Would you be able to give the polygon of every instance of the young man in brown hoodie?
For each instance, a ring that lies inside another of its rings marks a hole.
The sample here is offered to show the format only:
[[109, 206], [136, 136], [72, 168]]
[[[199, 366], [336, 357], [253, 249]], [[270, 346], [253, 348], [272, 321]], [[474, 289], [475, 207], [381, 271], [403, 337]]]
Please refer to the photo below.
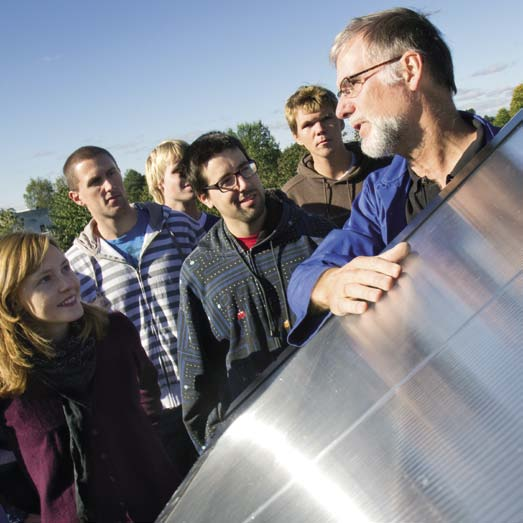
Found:
[[320, 215], [331, 220], [337, 227], [341, 228], [350, 215], [352, 202], [361, 190], [364, 179], [371, 172], [389, 163], [390, 159], [370, 159], [363, 154], [357, 141], [343, 143], [342, 131], [345, 123], [336, 117], [337, 98], [334, 93], [320, 86], [310, 85], [300, 87], [287, 101], [285, 107], [285, 115], [295, 141], [306, 148], [308, 152], [299, 162], [296, 175], [285, 184], [282, 189], [286, 194], [307, 212]]

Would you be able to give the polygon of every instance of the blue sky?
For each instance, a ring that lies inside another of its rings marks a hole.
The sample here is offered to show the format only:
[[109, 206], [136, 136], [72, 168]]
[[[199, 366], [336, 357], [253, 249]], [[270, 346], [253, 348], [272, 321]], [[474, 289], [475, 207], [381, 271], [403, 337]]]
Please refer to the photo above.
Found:
[[[342, 0], [289, 2], [285, 0], [154, 1], [1, 0], [0, 5], [0, 183], [0, 208], [24, 209], [23, 193], [31, 176], [55, 180], [68, 154], [81, 145], [92, 144], [108, 148], [115, 156], [123, 172], [130, 167], [142, 172], [147, 154], [161, 139], [181, 138], [189, 141], [212, 129], [224, 130], [243, 122], [262, 120], [271, 130], [282, 149], [293, 142], [282, 113], [285, 100], [299, 85], [316, 82], [335, 90], [335, 71], [327, 58], [334, 37], [352, 17], [399, 5], [383, 1], [353, 2]], [[431, 20], [441, 29], [453, 53], [458, 89], [456, 104], [460, 108], [474, 107], [481, 114], [495, 114], [500, 107], [509, 105], [513, 87], [523, 82], [522, 57], [523, 46], [519, 2], [508, 0], [486, 3], [467, 0], [459, 2], [411, 2], [403, 5], [432, 13]]]

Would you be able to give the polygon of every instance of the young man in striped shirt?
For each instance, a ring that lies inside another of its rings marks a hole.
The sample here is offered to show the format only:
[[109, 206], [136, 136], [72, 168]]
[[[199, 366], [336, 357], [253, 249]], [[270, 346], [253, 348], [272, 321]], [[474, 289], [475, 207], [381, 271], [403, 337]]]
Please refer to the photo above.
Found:
[[[182, 263], [195, 246], [203, 231], [197, 222], [184, 214], [151, 202], [130, 204], [126, 196], [119, 167], [109, 151], [95, 146], [84, 146], [72, 153], [64, 164], [63, 171], [68, 184], [70, 200], [87, 208], [93, 218], [66, 253], [71, 265], [80, 278], [82, 299], [88, 302], [94, 302], [127, 315], [139, 331], [142, 344], [157, 370], [164, 408], [180, 410], [181, 397], [177, 366], [177, 339], [176, 320], [179, 302], [179, 274]], [[179, 430], [184, 431], [180, 413], [175, 416], [179, 421]]]

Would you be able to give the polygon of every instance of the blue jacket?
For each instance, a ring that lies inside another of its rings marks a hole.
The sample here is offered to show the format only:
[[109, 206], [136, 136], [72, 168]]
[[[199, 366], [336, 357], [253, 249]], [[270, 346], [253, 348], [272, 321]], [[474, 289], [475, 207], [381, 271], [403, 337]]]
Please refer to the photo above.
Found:
[[[406, 203], [412, 182], [407, 167], [407, 160], [397, 154], [388, 166], [373, 172], [366, 178], [362, 191], [353, 203], [351, 216], [342, 228], [331, 231], [312, 256], [299, 265], [293, 273], [288, 289], [289, 305], [296, 316], [296, 320], [288, 338], [290, 344], [301, 346], [313, 336], [328, 318], [331, 314], [308, 315], [309, 302], [313, 287], [324, 272], [331, 268], [343, 266], [357, 256], [373, 256], [379, 254], [406, 226]], [[478, 116], [467, 113], [460, 113], [465, 118], [479, 120], [483, 127], [485, 144], [500, 130]]]

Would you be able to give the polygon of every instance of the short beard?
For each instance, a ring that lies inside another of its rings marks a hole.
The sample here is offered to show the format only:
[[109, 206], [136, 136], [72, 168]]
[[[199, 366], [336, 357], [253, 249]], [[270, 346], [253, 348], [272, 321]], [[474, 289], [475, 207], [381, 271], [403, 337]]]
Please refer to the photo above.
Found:
[[368, 121], [371, 125], [371, 130], [370, 135], [361, 140], [361, 148], [364, 154], [372, 158], [379, 158], [393, 155], [398, 153], [398, 149], [405, 135], [405, 131], [407, 127], [407, 121], [404, 117], [377, 117]]

